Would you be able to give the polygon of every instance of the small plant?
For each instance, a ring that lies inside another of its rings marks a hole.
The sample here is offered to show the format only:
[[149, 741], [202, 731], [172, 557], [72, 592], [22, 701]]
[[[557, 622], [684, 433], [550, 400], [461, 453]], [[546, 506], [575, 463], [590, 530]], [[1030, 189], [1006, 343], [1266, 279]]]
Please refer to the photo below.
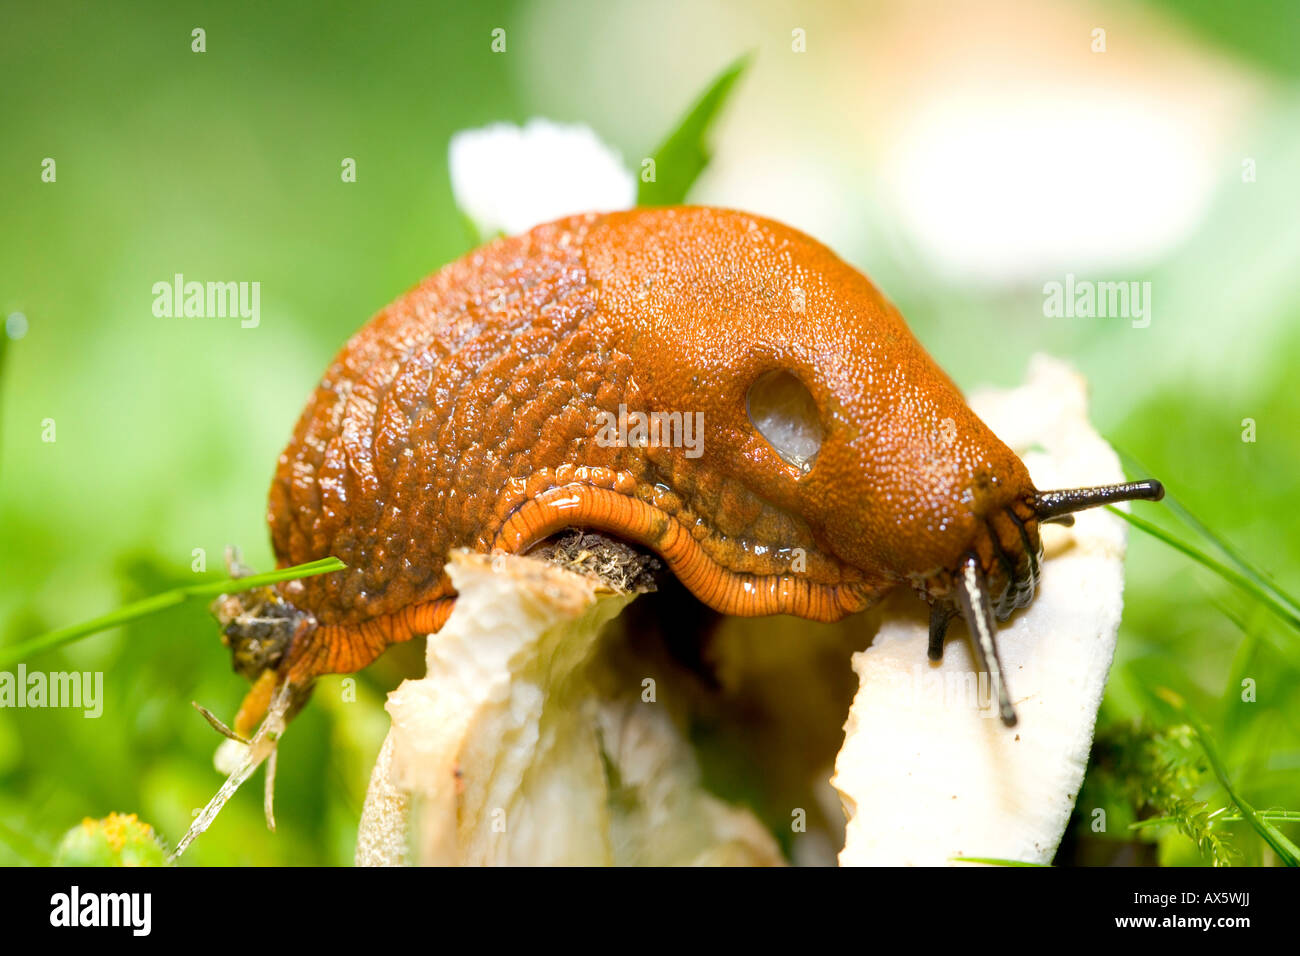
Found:
[[[1100, 732], [1095, 740], [1087, 787], [1090, 792], [1108, 795], [1112, 811], [1131, 818], [1136, 829], [1162, 825], [1173, 826], [1195, 844], [1200, 854], [1215, 865], [1230, 865], [1239, 859], [1242, 853], [1230, 843], [1230, 835], [1216, 826], [1223, 822], [1224, 810], [1212, 810], [1207, 802], [1196, 797], [1206, 783], [1208, 764], [1197, 743], [1193, 729], [1185, 723], [1158, 729], [1142, 723], [1116, 724]], [[1114, 807], [1114, 801], [1122, 801], [1122, 808]]]
[[139, 820], [135, 814], [122, 814], [114, 812], [99, 820], [86, 818], [63, 837], [56, 852], [54, 864], [61, 866], [125, 867], [166, 865], [166, 848], [152, 826]]

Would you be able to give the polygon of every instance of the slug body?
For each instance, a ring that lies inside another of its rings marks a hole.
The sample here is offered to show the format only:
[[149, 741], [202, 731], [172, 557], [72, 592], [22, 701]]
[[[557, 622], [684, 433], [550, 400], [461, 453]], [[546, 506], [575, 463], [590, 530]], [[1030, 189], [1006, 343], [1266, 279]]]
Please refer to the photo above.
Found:
[[[787, 613], [825, 622], [859, 611], [899, 584], [912, 587], [934, 607], [939, 648], [948, 618], [961, 611], [996, 670], [992, 620], [1032, 601], [1041, 553], [1038, 523], [1081, 504], [1048, 506], [1019, 459], [977, 417], [873, 284], [820, 243], [779, 223], [729, 210], [684, 207], [573, 217], [489, 244], [439, 271], [378, 315], [346, 344], [316, 388], [279, 463], [270, 492], [268, 520], [280, 567], [337, 555], [347, 570], [279, 585], [275, 598], [292, 627], [250, 672], [305, 687], [319, 674], [356, 671], [393, 643], [439, 629], [455, 599], [443, 566], [452, 547], [521, 552], [567, 526], [600, 530], [652, 549], [699, 599], [727, 615]], [[1106, 500], [1156, 496], [1153, 487], [1112, 493]]]

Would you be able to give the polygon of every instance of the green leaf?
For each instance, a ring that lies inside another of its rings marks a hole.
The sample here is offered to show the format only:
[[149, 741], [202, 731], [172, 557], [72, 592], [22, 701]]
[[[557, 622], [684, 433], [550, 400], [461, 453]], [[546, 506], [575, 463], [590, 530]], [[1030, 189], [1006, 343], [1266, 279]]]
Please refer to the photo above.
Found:
[[707, 144], [707, 134], [726, 101], [733, 87], [752, 59], [752, 53], [747, 53], [728, 66], [712, 83], [653, 155], [654, 182], [646, 182], [643, 177], [638, 188], [637, 205], [642, 206], [668, 206], [682, 203], [699, 175], [709, 163], [712, 154]]
[[1191, 726], [1216, 778], [1245, 819], [1273, 849], [1278, 856], [1288, 867], [1300, 867], [1300, 849], [1267, 819], [1262, 816], [1238, 794], [1231, 782], [1221, 761], [1208, 727], [1200, 717], [1190, 710], [1181, 696], [1167, 688], [1156, 688], [1153, 692], [1158, 698], [1175, 711]]
[[331, 557], [276, 571], [186, 586], [161, 593], [124, 606], [89, 621], [55, 630], [0, 650], [0, 669], [9, 667], [36, 654], [73, 642], [79, 639], [179, 605], [192, 598], [237, 593], [280, 582], [342, 570], [347, 566], [337, 558]]

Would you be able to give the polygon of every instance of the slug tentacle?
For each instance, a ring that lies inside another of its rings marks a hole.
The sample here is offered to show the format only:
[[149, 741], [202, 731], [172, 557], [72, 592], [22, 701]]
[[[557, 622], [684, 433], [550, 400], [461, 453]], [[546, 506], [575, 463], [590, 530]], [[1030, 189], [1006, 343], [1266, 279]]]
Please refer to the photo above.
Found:
[[1164, 496], [1164, 488], [1160, 481], [1153, 480], [1138, 481], [1097, 487], [1038, 492], [1036, 496], [1035, 511], [1040, 521], [1054, 520], [1078, 511], [1102, 505], [1135, 500], [1160, 501]]
[[970, 554], [960, 565], [954, 581], [957, 601], [971, 636], [976, 659], [981, 670], [988, 674], [993, 694], [998, 702], [999, 714], [1004, 725], [1011, 728], [1017, 724], [1017, 717], [1008, 692], [996, 643], [997, 629], [986, 579], [978, 558]]
[[943, 646], [948, 626], [957, 613], [956, 608], [944, 601], [934, 601], [930, 606], [929, 634], [927, 656], [932, 662], [940, 662], [943, 658]]

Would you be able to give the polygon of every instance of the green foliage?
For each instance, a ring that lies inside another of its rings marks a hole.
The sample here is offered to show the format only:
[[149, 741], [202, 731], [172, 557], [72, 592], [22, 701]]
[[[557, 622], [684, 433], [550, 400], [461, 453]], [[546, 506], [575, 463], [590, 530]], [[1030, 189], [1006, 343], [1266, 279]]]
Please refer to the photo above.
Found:
[[1300, 15], [1292, 3], [1273, 0], [1239, 0], [1229, 5], [1213, 0], [1148, 0], [1151, 5], [1179, 19], [1197, 32], [1205, 42], [1219, 44], [1266, 68], [1291, 77], [1300, 75], [1300, 60], [1294, 53], [1300, 46]]
[[647, 181], [642, 175], [638, 189], [637, 204], [641, 206], [668, 206], [684, 202], [694, 182], [710, 161], [712, 153], [708, 145], [708, 135], [736, 83], [750, 64], [752, 56], [748, 54], [736, 60], [715, 79], [653, 155], [655, 180]]
[[1204, 785], [1207, 766], [1190, 725], [1180, 724], [1158, 729], [1138, 723], [1113, 725], [1100, 732], [1094, 741], [1091, 767], [1080, 802], [1080, 806], [1102, 806], [1112, 821], [1131, 820], [1130, 828], [1137, 828], [1154, 817], [1171, 826], [1193, 842], [1201, 856], [1215, 865], [1230, 865], [1241, 856], [1230, 844], [1228, 836], [1214, 825], [1222, 821], [1219, 812], [1197, 797]]
[[1228, 582], [1242, 589], [1294, 628], [1300, 631], [1300, 613], [1293, 599], [1284, 593], [1266, 587], [1257, 575], [1253, 576], [1227, 566], [1153, 523], [1108, 505], [1109, 510], [1133, 526], [1149, 534], [1209, 569]]
[[1171, 708], [1188, 721], [1205, 756], [1218, 781], [1242, 815], [1275, 852], [1285, 865], [1292, 867], [1300, 866], [1300, 849], [1291, 841], [1269, 820], [1262, 817], [1239, 793], [1230, 780], [1213, 740], [1213, 735], [1204, 721], [1188, 707], [1181, 696], [1163, 687], [1156, 694]]
[[[1112, 771], [1132, 807], [1141, 813], [1151, 809], [1162, 823], [1171, 823], [1192, 840], [1201, 855], [1222, 866], [1239, 856], [1213, 824], [1246, 821], [1286, 866], [1300, 866], [1300, 850], [1273, 822], [1296, 822], [1289, 812], [1260, 813], [1234, 788], [1208, 725], [1179, 694], [1165, 687], [1144, 688], [1145, 692], [1161, 702], [1185, 723], [1156, 734], [1140, 732], [1109, 746], [1100, 735], [1094, 745], [1093, 766], [1104, 768], [1107, 757], [1112, 758]], [[1167, 509], [1226, 556], [1227, 565], [1158, 525], [1113, 507], [1108, 509], [1130, 524], [1211, 571], [1296, 630], [1300, 630], [1300, 603], [1271, 581], [1233, 545], [1201, 521], [1172, 494], [1166, 494]], [[1210, 812], [1207, 803], [1191, 798], [1205, 767], [1185, 759], [1189, 738], [1193, 736], [1212, 772], [1239, 813], [1227, 816], [1224, 807]], [[1221, 611], [1248, 633], [1245, 647], [1254, 652], [1254, 636], [1235, 612], [1216, 603]], [[1164, 753], [1169, 742], [1175, 742], [1183, 749], [1181, 755]], [[1294, 657], [1294, 635], [1283, 651]], [[1138, 463], [1128, 455], [1123, 456], [1131, 467]], [[1139, 827], [1150, 822], [1141, 820], [1131, 826]]]
[[[1227, 558], [1232, 567], [1254, 587], [1242, 585], [1291, 624], [1300, 619], [1300, 603], [1282, 590], [1250, 561], [1231, 543], [1204, 523], [1171, 492], [1167, 488], [1162, 508], [1170, 512], [1191, 529], [1209, 542]], [[1188, 545], [1174, 542], [1173, 546], [1215, 571], [1222, 565]], [[1121, 449], [1116, 449], [1130, 474], [1147, 473], [1146, 467]], [[1230, 572], [1224, 578], [1232, 583], [1239, 583]]]

